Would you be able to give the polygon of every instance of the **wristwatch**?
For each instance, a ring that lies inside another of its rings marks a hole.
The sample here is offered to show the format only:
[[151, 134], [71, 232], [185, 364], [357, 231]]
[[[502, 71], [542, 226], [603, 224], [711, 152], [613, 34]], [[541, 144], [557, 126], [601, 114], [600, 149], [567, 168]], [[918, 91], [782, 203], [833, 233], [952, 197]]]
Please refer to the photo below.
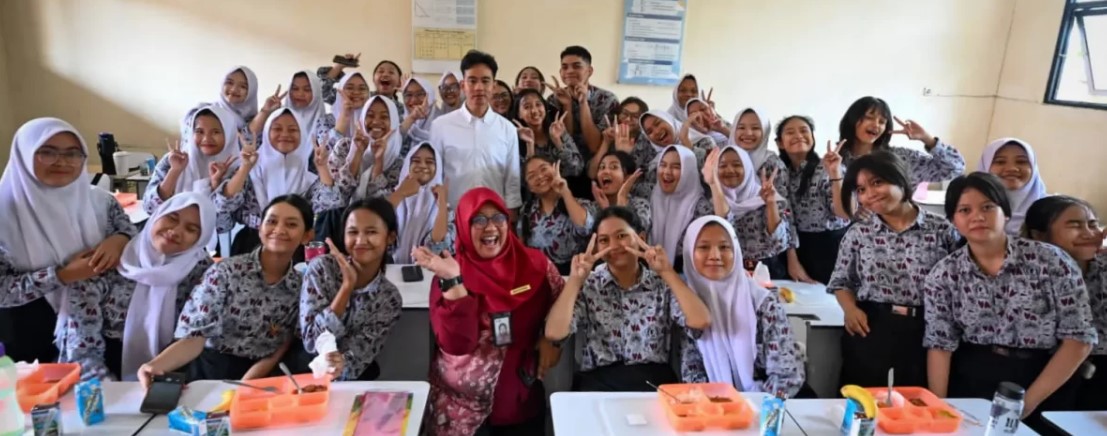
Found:
[[445, 293], [449, 291], [450, 289], [463, 283], [462, 279], [463, 278], [459, 275], [450, 279], [439, 279], [438, 282], [441, 292]]

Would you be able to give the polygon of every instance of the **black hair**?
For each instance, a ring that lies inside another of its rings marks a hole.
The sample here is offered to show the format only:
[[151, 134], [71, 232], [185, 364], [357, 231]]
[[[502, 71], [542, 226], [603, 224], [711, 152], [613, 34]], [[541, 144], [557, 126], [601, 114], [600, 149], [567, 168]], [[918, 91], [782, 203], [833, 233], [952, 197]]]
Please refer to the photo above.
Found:
[[540, 78], [540, 82], [542, 82], [544, 87], [544, 82], [545, 78], [544, 74], [537, 67], [531, 66], [526, 66], [521, 69], [516, 75], [514, 83], [516, 87], [517, 87], [522, 74], [528, 69], [533, 70], [538, 74]]
[[[385, 224], [388, 233], [393, 234], [398, 233], [398, 219], [394, 208], [390, 201], [382, 197], [370, 197], [351, 202], [345, 209], [342, 214], [342, 219], [340, 225], [331, 227], [332, 233], [329, 238], [335, 242], [335, 247], [344, 255], [349, 255], [344, 243], [346, 223], [352, 214], [359, 210], [367, 210], [379, 216]], [[380, 271], [384, 271], [385, 265], [389, 264], [391, 260], [386, 250], [380, 265]]]
[[591, 233], [595, 234], [598, 230], [598, 228], [603, 221], [609, 218], [616, 218], [621, 219], [627, 223], [636, 234], [642, 233], [645, 230], [641, 220], [635, 212], [626, 206], [611, 206], [601, 210], [597, 213]]
[[[535, 96], [546, 110], [546, 114], [543, 120], [542, 126], [543, 132], [548, 134], [549, 128], [553, 121], [555, 116], [553, 109], [550, 107], [540, 91], [528, 88], [520, 90], [515, 96], [512, 105], [512, 111], [513, 119], [517, 120], [525, 126], [526, 122], [521, 115], [521, 105], [526, 96]], [[520, 147], [526, 146], [520, 140]], [[525, 147], [520, 149], [525, 150]]]
[[293, 81], [297, 78], [303, 78], [309, 81], [310, 84], [310, 78], [308, 77], [306, 72], [302, 71], [299, 72], [295, 73], [293, 76]]
[[312, 230], [315, 219], [312, 205], [308, 200], [301, 196], [296, 194], [289, 194], [276, 197], [271, 200], [267, 206], [262, 210], [262, 217], [266, 216], [269, 210], [275, 205], [283, 203], [291, 205], [298, 210], [305, 224], [306, 231]]
[[585, 47], [576, 45], [566, 47], [561, 53], [560, 58], [562, 59], [567, 56], [578, 56], [582, 58], [586, 64], [591, 65], [592, 61], [592, 57], [589, 51]]
[[495, 78], [498, 70], [498, 65], [494, 57], [490, 54], [474, 49], [468, 51], [461, 60], [460, 65], [461, 73], [463, 77], [457, 79], [461, 82], [467, 71], [477, 65], [485, 65], [491, 70], [493, 79]]
[[612, 155], [617, 158], [624, 173], [624, 177], [628, 177], [638, 169], [637, 164], [634, 159], [630, 154], [620, 150], [610, 150], [600, 158], [602, 159]]
[[495, 80], [495, 85], [504, 87], [507, 91], [509, 95], [508, 100], [509, 104], [507, 113], [502, 116], [507, 119], [512, 119], [516, 117], [514, 115], [515, 111], [515, 94], [511, 86], [501, 80]]
[[192, 128], [194, 131], [196, 122], [195, 121], [204, 116], [209, 116], [215, 119], [219, 124], [222, 129], [222, 122], [219, 118], [214, 111], [209, 108], [203, 108], [198, 111], [192, 118]]
[[[522, 208], [518, 219], [520, 227], [519, 235], [526, 246], [529, 242], [529, 238], [532, 234], [533, 230], [533, 225], [529, 221], [529, 217], [525, 214], [532, 206], [540, 201], [539, 197], [530, 192], [530, 187], [525, 179], [526, 169], [532, 161], [539, 160], [547, 163], [552, 166], [558, 162], [557, 158], [537, 153], [523, 161], [521, 168], [523, 175], [523, 183], [526, 187], [525, 190], [529, 195]], [[568, 210], [563, 200], [559, 198], [555, 207], [555, 212], [559, 212], [567, 216]]]
[[[792, 115], [785, 118], [777, 124], [775, 131], [776, 139], [779, 151], [779, 157], [789, 170], [793, 168], [794, 164], [789, 156], [781, 146], [783, 131], [786, 124], [793, 120], [799, 119], [806, 123], [812, 133], [813, 142], [815, 128], [814, 121], [810, 117], [802, 115]], [[800, 181], [794, 194], [798, 196], [805, 195], [810, 185], [811, 180], [817, 167], [820, 162], [820, 158], [812, 145], [805, 157], [806, 164], [800, 177]]]
[[[382, 60], [375, 66], [373, 70], [373, 75], [383, 65], [387, 64], [392, 65], [396, 69], [399, 76], [403, 78], [403, 71], [395, 62], [388, 60]], [[401, 90], [399, 85], [396, 91], [395, 90], [391, 96], [393, 101], [399, 102], [396, 97], [396, 93], [397, 91], [402, 92], [402, 88]]]
[[909, 170], [905, 162], [897, 156], [888, 151], [879, 151], [860, 157], [850, 164], [844, 178], [841, 190], [841, 200], [843, 209], [848, 215], [852, 215], [852, 196], [858, 185], [858, 178], [861, 171], [866, 171], [885, 182], [898, 187], [903, 191], [901, 202], [910, 202], [914, 191], [909, 177]]
[[634, 104], [638, 105], [641, 109], [641, 113], [645, 113], [649, 111], [649, 107], [647, 103], [641, 99], [637, 97], [633, 96], [629, 96], [621, 101], [620, 103], [613, 108], [613, 113], [610, 115], [618, 116], [625, 106], [629, 104]]
[[1020, 232], [1023, 237], [1032, 238], [1032, 232], [1049, 233], [1051, 227], [1063, 212], [1074, 206], [1081, 206], [1092, 212], [1093, 215], [1098, 216], [1091, 204], [1081, 199], [1065, 195], [1056, 195], [1041, 198], [1037, 200], [1027, 209], [1022, 228]]
[[952, 222], [956, 212], [958, 203], [965, 190], [970, 189], [977, 190], [989, 200], [999, 206], [1006, 217], [1011, 217], [1011, 208], [1006, 189], [999, 178], [987, 172], [977, 171], [966, 175], [959, 176], [951, 181], [946, 189], [945, 206], [945, 212], [948, 220]]
[[856, 126], [870, 110], [874, 110], [886, 119], [884, 131], [873, 144], [873, 151], [888, 148], [893, 128], [893, 117], [889, 105], [882, 99], [871, 96], [867, 96], [859, 99], [850, 105], [840, 121], [839, 128], [840, 139], [847, 142], [840, 152], [844, 162], [852, 156], [853, 148], [857, 141], [856, 132]]

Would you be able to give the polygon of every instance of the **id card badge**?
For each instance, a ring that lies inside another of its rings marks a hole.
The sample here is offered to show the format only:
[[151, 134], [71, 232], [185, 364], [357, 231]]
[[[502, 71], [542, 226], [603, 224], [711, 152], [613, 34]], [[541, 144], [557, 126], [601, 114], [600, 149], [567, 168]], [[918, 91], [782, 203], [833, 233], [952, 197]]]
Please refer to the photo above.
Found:
[[511, 313], [509, 312], [501, 312], [490, 314], [491, 322], [492, 326], [493, 340], [494, 345], [501, 347], [509, 346], [512, 342]]

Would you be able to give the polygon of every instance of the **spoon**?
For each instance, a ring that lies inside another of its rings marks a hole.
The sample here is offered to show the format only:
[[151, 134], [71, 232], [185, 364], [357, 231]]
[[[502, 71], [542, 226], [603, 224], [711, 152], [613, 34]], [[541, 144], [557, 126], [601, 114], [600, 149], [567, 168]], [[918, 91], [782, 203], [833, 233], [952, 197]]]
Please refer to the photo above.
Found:
[[658, 386], [647, 380], [645, 383], [659, 392], [663, 393], [667, 395], [679, 403], [683, 403], [683, 401], [679, 398], [672, 394], [666, 391], [659, 388]]
[[285, 363], [281, 362], [279, 365], [280, 370], [287, 376], [289, 377], [296, 389], [298, 395], [302, 393], [302, 389], [291, 373], [289, 369]]
[[240, 386], [246, 387], [274, 394], [278, 393], [277, 388], [273, 387], [261, 387], [250, 384], [244, 382], [233, 380], [222, 380], [222, 382], [235, 385]]

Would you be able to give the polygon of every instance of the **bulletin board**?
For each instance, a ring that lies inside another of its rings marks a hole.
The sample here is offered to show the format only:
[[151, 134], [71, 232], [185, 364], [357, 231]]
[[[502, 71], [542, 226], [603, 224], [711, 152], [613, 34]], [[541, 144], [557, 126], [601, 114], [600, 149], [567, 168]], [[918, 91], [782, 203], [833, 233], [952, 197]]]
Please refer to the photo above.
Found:
[[621, 50], [618, 83], [635, 84], [669, 86], [677, 84], [680, 78], [687, 0], [624, 0], [625, 5], [623, 38]]
[[412, 0], [412, 55], [414, 72], [439, 74], [447, 70], [457, 70], [464, 53], [476, 48], [477, 24], [477, 0]]

